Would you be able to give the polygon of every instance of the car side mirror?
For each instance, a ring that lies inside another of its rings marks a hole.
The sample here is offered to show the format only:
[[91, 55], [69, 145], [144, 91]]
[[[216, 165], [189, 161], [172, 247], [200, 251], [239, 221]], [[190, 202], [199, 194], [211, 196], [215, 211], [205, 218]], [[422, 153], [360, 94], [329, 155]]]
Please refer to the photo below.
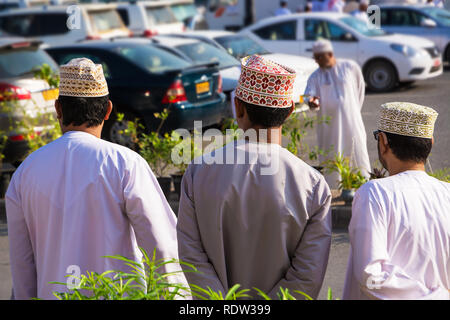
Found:
[[348, 32], [344, 34], [342, 38], [342, 40], [347, 41], [356, 41], [356, 39], [353, 35], [352, 33]]
[[423, 19], [420, 24], [423, 27], [433, 28], [437, 26], [436, 22], [434, 20], [426, 18], [427, 19]]

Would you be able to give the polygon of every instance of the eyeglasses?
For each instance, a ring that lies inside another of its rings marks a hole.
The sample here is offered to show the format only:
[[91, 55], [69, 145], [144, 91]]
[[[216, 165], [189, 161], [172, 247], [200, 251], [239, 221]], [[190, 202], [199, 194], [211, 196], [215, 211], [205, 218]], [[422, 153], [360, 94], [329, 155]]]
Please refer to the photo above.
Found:
[[378, 141], [379, 135], [381, 131], [379, 130], [375, 130], [374, 132], [373, 130], [374, 139]]

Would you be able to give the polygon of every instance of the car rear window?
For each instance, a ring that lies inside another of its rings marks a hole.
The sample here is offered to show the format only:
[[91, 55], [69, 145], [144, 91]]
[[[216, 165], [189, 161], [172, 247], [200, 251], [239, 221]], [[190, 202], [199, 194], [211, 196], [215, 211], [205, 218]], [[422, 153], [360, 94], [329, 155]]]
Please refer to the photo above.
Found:
[[132, 46], [134, 47], [127, 46], [114, 48], [116, 52], [132, 62], [138, 65], [148, 71], [155, 73], [159, 73], [172, 70], [182, 69], [191, 65], [186, 61], [168, 52], [150, 45], [143, 45], [139, 46]]
[[173, 5], [171, 8], [174, 14], [178, 21], [184, 22], [186, 19], [194, 16], [198, 13], [194, 4], [176, 4], [178, 5]]
[[63, 34], [69, 31], [66, 24], [68, 17], [67, 13], [41, 13], [37, 14], [31, 14], [13, 15], [0, 17], [0, 29], [8, 33], [8, 34], [26, 37], [41, 36]]
[[177, 20], [170, 8], [167, 6], [161, 6], [159, 7], [147, 7], [146, 10], [147, 17], [150, 23], [150, 24], [154, 25], [165, 24], [175, 23], [178, 21]]
[[124, 27], [123, 23], [119, 15], [116, 10], [110, 9], [112, 10], [90, 11], [88, 13], [89, 17], [92, 25], [95, 31], [100, 32], [107, 31]]
[[44, 51], [35, 47], [27, 47], [29, 48], [13, 49], [0, 49], [0, 78], [11, 78], [29, 74], [31, 75], [34, 71], [38, 67], [45, 63], [51, 66], [53, 70], [58, 70], [58, 67], [48, 54]]
[[223, 50], [217, 48], [211, 45], [201, 42], [195, 42], [197, 43], [192, 43], [178, 46], [176, 47], [194, 61], [198, 63], [205, 63], [218, 62], [220, 68], [226, 68], [240, 65], [239, 61], [238, 61]]

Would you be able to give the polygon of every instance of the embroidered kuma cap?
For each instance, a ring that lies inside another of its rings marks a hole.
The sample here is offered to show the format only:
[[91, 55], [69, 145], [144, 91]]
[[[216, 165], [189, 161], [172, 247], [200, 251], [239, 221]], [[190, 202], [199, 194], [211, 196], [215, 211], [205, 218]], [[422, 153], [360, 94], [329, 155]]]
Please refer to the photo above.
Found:
[[59, 94], [60, 96], [83, 97], [101, 97], [109, 94], [107, 84], [103, 72], [102, 64], [94, 64], [90, 59], [84, 58], [71, 59], [67, 64], [60, 66], [60, 77]]
[[436, 111], [429, 107], [407, 102], [390, 102], [382, 105], [381, 106], [378, 130], [386, 132], [400, 135], [423, 138], [433, 138], [434, 125], [438, 115]]
[[283, 108], [292, 106], [292, 101], [293, 86], [296, 74], [293, 69], [286, 67], [257, 55], [244, 57], [241, 61], [241, 72], [238, 84], [235, 93], [236, 97], [247, 103], [266, 107]]

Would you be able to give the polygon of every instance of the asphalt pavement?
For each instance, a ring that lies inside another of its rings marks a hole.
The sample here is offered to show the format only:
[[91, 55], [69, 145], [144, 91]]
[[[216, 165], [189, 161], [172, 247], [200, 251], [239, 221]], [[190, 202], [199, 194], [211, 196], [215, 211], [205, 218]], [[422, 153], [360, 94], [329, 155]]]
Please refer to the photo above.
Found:
[[[418, 82], [406, 87], [400, 88], [390, 93], [376, 94], [367, 92], [362, 111], [363, 118], [366, 128], [370, 160], [373, 164], [377, 158], [376, 145], [371, 132], [377, 128], [377, 121], [379, 106], [385, 102], [402, 101], [411, 102], [432, 107], [439, 113], [435, 128], [435, 142], [430, 159], [431, 166], [434, 170], [450, 166], [450, 69], [448, 68], [443, 75], [436, 78]], [[344, 284], [349, 248], [348, 234], [346, 230], [334, 230], [329, 262], [323, 286], [318, 299], [326, 299], [328, 287], [332, 288], [334, 297], [341, 298]], [[9, 258], [7, 232], [6, 225], [0, 222], [0, 299], [9, 299], [11, 290], [11, 279], [9, 265]], [[307, 140], [310, 145], [314, 145], [315, 135], [310, 133]]]

